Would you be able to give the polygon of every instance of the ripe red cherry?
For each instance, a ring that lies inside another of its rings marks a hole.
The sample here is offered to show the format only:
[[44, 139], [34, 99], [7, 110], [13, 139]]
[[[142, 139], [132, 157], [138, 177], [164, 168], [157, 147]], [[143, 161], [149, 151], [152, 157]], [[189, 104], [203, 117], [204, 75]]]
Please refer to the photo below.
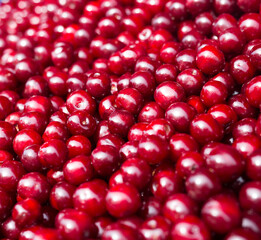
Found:
[[13, 145], [14, 151], [18, 154], [16, 155], [22, 156], [20, 155], [24, 152], [23, 151], [27, 146], [35, 144], [40, 144], [42, 143], [42, 139], [40, 135], [35, 131], [30, 129], [26, 129], [19, 131], [16, 135], [13, 141]]
[[16, 134], [16, 132], [15, 128], [12, 124], [2, 121], [0, 121], [0, 149], [3, 150], [11, 150], [12, 146], [12, 143], [14, 138]]
[[119, 150], [114, 147], [106, 145], [104, 146], [100, 146], [95, 148], [92, 152], [91, 157], [91, 161], [94, 168], [100, 175], [107, 177], [111, 175], [118, 167], [120, 162], [119, 154]]
[[109, 133], [104, 136], [100, 137], [100, 138], [97, 143], [96, 145], [97, 147], [102, 146], [112, 146], [116, 148], [116, 149], [120, 149], [120, 147], [124, 144], [124, 140], [116, 135], [114, 135], [110, 133]]
[[171, 104], [167, 109], [165, 113], [165, 118], [171, 123], [175, 130], [176, 130], [179, 132], [189, 132], [189, 128], [190, 124], [194, 117], [196, 113], [195, 109], [188, 104], [186, 103], [181, 102], [178, 102]]
[[79, 90], [71, 93], [68, 97], [66, 101], [66, 107], [67, 107], [69, 112], [72, 113], [76, 112], [77, 111], [84, 111], [87, 113], [92, 114], [94, 113], [96, 109], [96, 105], [95, 101], [89, 93], [83, 90]]
[[195, 216], [186, 216], [183, 220], [179, 221], [176, 225], [174, 225], [171, 231], [172, 240], [173, 239], [181, 240], [183, 239], [187, 239], [191, 238], [192, 239], [209, 240], [211, 239], [209, 230], [208, 229], [204, 222], [197, 217]]
[[216, 74], [221, 71], [224, 65], [224, 61], [225, 62], [223, 53], [217, 48], [215, 46], [207, 45], [206, 46], [199, 50], [198, 54], [197, 52], [196, 62], [199, 69], [204, 73], [208, 75], [212, 75]]
[[62, 168], [63, 165], [67, 159], [68, 153], [68, 151], [65, 143], [62, 141], [58, 139], [53, 139], [49, 140], [42, 145], [39, 150], [39, 157], [42, 164], [44, 166], [48, 168]]
[[73, 195], [73, 203], [76, 210], [80, 210], [94, 217], [102, 216], [106, 211], [105, 199], [107, 192], [108, 191], [106, 182], [100, 179], [95, 179], [88, 182], [82, 184], [78, 187]]
[[68, 156], [70, 159], [77, 156], [78, 155], [86, 155], [86, 156], [90, 155], [91, 151], [91, 144], [90, 140], [86, 137], [82, 135], [74, 135], [68, 139], [66, 143], [68, 151]]
[[84, 135], [85, 137], [89, 137], [93, 135], [95, 132], [97, 125], [96, 121], [93, 116], [89, 114], [85, 111], [77, 111], [70, 115], [69, 119], [68, 117], [67, 126], [69, 130], [72, 135]]
[[177, 173], [180, 177], [185, 179], [192, 173], [203, 166], [204, 166], [204, 161], [203, 157], [199, 153], [191, 151], [183, 154], [180, 156], [176, 164], [176, 169]]
[[151, 191], [155, 197], [161, 201], [163, 201], [165, 200], [173, 194], [177, 193], [181, 190], [182, 186], [179, 176], [173, 171], [171, 170], [163, 170], [155, 174], [152, 180]]
[[150, 164], [156, 164], [160, 163], [167, 157], [169, 150], [168, 145], [166, 141], [157, 136], [143, 136], [139, 142], [138, 151], [139, 156]]
[[261, 104], [261, 98], [258, 93], [260, 92], [260, 86], [261, 78], [259, 75], [248, 82], [245, 87], [245, 95], [247, 99], [251, 105], [258, 108]]
[[184, 90], [181, 86], [180, 84], [170, 81], [166, 81], [168, 82], [164, 82], [157, 86], [157, 87], [154, 93], [154, 98], [161, 108], [166, 109], [167, 109], [170, 104], [184, 100], [185, 96], [185, 94]]
[[94, 174], [94, 170], [91, 164], [91, 158], [83, 155], [79, 155], [75, 157], [66, 162], [63, 167], [63, 173], [65, 180], [71, 184], [78, 185], [87, 181], [91, 180]]
[[139, 114], [138, 117], [138, 121], [141, 122], [150, 122], [158, 118], [163, 118], [164, 116], [164, 110], [160, 107], [158, 103], [154, 102], [149, 102], [141, 109]]
[[57, 122], [53, 121], [55, 122], [50, 122], [47, 126], [44, 132], [42, 137], [45, 142], [52, 139], [58, 139], [64, 141], [66, 141], [69, 135], [68, 129], [67, 129], [66, 125], [59, 122]]
[[192, 136], [196, 139], [196, 141], [203, 145], [211, 141], [219, 141], [222, 139], [223, 135], [223, 129], [221, 125], [209, 114], [200, 114], [195, 117], [191, 123], [190, 128], [190, 132]]
[[248, 182], [244, 184], [240, 190], [239, 197], [240, 204], [242, 208], [247, 210], [251, 210], [251, 209], [258, 213], [260, 213], [261, 211], [260, 205], [261, 197], [261, 185], [260, 181], [251, 181], [253, 182]]
[[18, 182], [22, 177], [25, 173], [25, 171], [23, 165], [19, 162], [18, 162], [11, 160], [7, 160], [3, 162], [0, 167], [0, 187], [4, 190], [8, 192], [15, 192], [17, 187]]
[[191, 68], [195, 68], [196, 66], [196, 56], [197, 54], [195, 50], [187, 48], [187, 49], [181, 51], [177, 54], [176, 55], [175, 61], [178, 66], [179, 71], [183, 71], [183, 70]]
[[260, 237], [261, 233], [261, 226], [260, 221], [261, 219], [259, 214], [258, 213], [254, 213], [250, 211], [248, 212], [244, 212], [242, 216], [242, 220], [241, 227], [245, 228], [243, 229], [249, 230], [259, 235]]
[[229, 195], [224, 194], [220, 194], [208, 200], [204, 205], [201, 211], [201, 214], [204, 221], [209, 228], [213, 231], [220, 234], [223, 234], [228, 232], [235, 228], [240, 222], [241, 217], [240, 214], [240, 210], [239, 205], [236, 199], [233, 197]]
[[217, 176], [213, 173], [206, 169], [202, 168], [196, 170], [188, 176], [185, 183], [188, 196], [197, 201], [202, 202], [219, 192], [222, 189], [221, 184]]
[[149, 218], [148, 219], [144, 221], [139, 230], [144, 239], [147, 240], [154, 238], [154, 237], [160, 240], [164, 240], [169, 239], [170, 233], [170, 225], [168, 221], [161, 216], [157, 216]]
[[137, 158], [128, 158], [121, 166], [121, 170], [124, 182], [127, 182], [135, 186], [139, 190], [143, 189], [147, 186], [150, 181], [151, 177], [151, 169], [148, 163], [145, 161], [141, 159]]
[[129, 216], [135, 213], [140, 207], [141, 203], [139, 194], [136, 188], [132, 186], [125, 183], [124, 184], [120, 184], [116, 185], [109, 189], [109, 190], [106, 196], [106, 207], [108, 212], [113, 216], [118, 218], [120, 217], [124, 217]]
[[25, 230], [21, 231], [19, 238], [22, 240], [27, 240], [31, 239], [31, 237], [35, 238], [39, 238], [45, 240], [53, 239], [57, 239], [59, 238], [59, 234], [58, 234], [57, 230], [51, 228], [47, 228], [39, 226], [38, 227], [37, 225], [32, 227], [24, 229]]
[[2, 227], [2, 232], [3, 236], [7, 238], [8, 239], [18, 239], [21, 231], [21, 229], [12, 218], [9, 218], [3, 222]]
[[159, 84], [163, 82], [170, 81], [174, 81], [176, 78], [178, 73], [177, 69], [174, 65], [168, 64], [164, 64], [157, 68], [157, 69], [155, 73], [155, 76], [157, 84]]
[[[61, 211], [57, 216], [55, 221], [55, 225], [58, 230], [59, 234], [66, 240], [73, 239], [71, 238], [78, 239], [89, 238], [96, 237], [98, 231], [91, 217], [83, 212], [68, 208]], [[69, 226], [73, 225], [74, 227], [72, 228]]]
[[180, 157], [187, 152], [195, 151], [196, 153], [199, 149], [199, 148], [198, 144], [193, 137], [187, 134], [179, 133], [181, 134], [175, 134], [171, 137], [170, 142], [170, 144], [171, 160], [175, 162], [178, 160], [179, 156]]
[[236, 238], [247, 239], [249, 239], [258, 240], [259, 238], [258, 234], [252, 232], [247, 229], [242, 228], [238, 228], [234, 230], [229, 233], [225, 238], [225, 240], [232, 240]]
[[[41, 203], [45, 203], [48, 199], [49, 196], [50, 186], [45, 176], [39, 173], [34, 172], [30, 172], [23, 176], [18, 183], [17, 192], [20, 198], [24, 199], [29, 198], [33, 198], [39, 202]], [[36, 189], [35, 185], [36, 186], [38, 187]]]
[[189, 215], [194, 215], [197, 211], [197, 207], [194, 201], [186, 195], [181, 193], [177, 193], [170, 196], [165, 203], [163, 208], [163, 212], [164, 216], [170, 220], [175, 224], [176, 223], [180, 220], [184, 218]]
[[119, 151], [120, 156], [123, 161], [127, 160], [126, 159], [138, 157], [138, 146], [139, 142], [137, 141], [129, 141], [127, 142], [121, 146], [120, 150]]
[[133, 115], [125, 110], [117, 110], [110, 114], [108, 121], [108, 126], [111, 133], [118, 135], [122, 137], [126, 137], [130, 128], [134, 123], [135, 122], [134, 117]]
[[246, 172], [249, 178], [253, 180], [261, 180], [260, 168], [260, 164], [261, 158], [260, 159], [261, 154], [261, 150], [259, 149], [258, 149], [252, 153], [247, 159], [246, 170]]
[[218, 36], [222, 33], [227, 29], [234, 27], [237, 27], [237, 20], [232, 15], [227, 13], [222, 13], [224, 14], [219, 15], [215, 20], [212, 27], [212, 31], [214, 35]]
[[41, 206], [35, 199], [31, 198], [26, 198], [28, 199], [22, 200], [15, 205], [12, 211], [12, 217], [17, 224], [22, 227], [31, 226], [31, 225], [37, 223], [35, 222], [39, 219], [41, 212]]
[[62, 210], [66, 208], [70, 208], [73, 207], [73, 199], [72, 201], [73, 194], [75, 191], [75, 187], [72, 185], [68, 183], [64, 182], [60, 182], [53, 186], [53, 187], [50, 193], [50, 202], [53, 208], [57, 209], [58, 210]]

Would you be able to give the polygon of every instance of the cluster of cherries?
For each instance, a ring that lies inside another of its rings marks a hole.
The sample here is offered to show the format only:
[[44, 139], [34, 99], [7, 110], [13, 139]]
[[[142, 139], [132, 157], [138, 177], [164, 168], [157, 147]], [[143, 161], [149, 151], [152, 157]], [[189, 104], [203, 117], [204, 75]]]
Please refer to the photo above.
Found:
[[0, 228], [0, 240], [238, 240], [261, 240], [261, 9], [260, 0], [99, 0], [95, 1], [79, 0], [2, 0], [0, 7]]

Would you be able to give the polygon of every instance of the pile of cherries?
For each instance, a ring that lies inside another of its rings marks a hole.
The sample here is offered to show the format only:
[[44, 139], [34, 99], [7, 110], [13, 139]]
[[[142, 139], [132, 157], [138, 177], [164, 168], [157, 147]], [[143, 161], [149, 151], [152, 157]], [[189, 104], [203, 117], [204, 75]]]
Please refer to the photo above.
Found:
[[0, 9], [0, 240], [240, 240], [261, 240], [261, 0], [11, 0], [2, 0]]

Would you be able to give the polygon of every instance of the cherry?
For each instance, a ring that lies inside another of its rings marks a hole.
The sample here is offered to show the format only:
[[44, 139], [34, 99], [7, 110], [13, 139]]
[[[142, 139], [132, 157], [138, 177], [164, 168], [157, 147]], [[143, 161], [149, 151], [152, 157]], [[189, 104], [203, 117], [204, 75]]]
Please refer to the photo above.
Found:
[[197, 54], [196, 61], [198, 68], [204, 73], [208, 75], [212, 75], [216, 74], [222, 70], [224, 63], [224, 56], [222, 52], [217, 48], [214, 46], [210, 45], [207, 45], [202, 48], [202, 50], [201, 48]]
[[[222, 13], [224, 14], [220, 14], [214, 21], [212, 27], [212, 31], [214, 35], [218, 36], [226, 30], [233, 27], [237, 27], [237, 21], [232, 15], [227, 13]], [[242, 31], [241, 27], [240, 30]]]
[[48, 168], [61, 168], [67, 159], [68, 151], [65, 143], [62, 141], [58, 139], [51, 139], [47, 141], [40, 147], [39, 152], [39, 158], [41, 162], [42, 165]]
[[154, 98], [161, 108], [166, 109], [170, 106], [171, 103], [183, 101], [185, 97], [185, 93], [184, 90], [181, 85], [172, 81], [166, 81], [168, 82], [164, 82], [157, 86], [157, 87], [154, 93]]
[[197, 143], [193, 137], [187, 134], [181, 133], [177, 134], [175, 134], [171, 137], [170, 142], [170, 148], [171, 156], [171, 160], [175, 162], [179, 159], [178, 158], [182, 156], [188, 152], [195, 151], [196, 153], [199, 149], [198, 143]]
[[70, 208], [73, 207], [73, 202], [72, 198], [73, 194], [75, 191], [75, 187], [72, 185], [65, 182], [60, 182], [53, 186], [53, 187], [50, 193], [50, 202], [53, 207], [58, 210], [62, 210], [66, 208]]
[[22, 200], [16, 204], [13, 208], [12, 213], [12, 217], [16, 224], [21, 227], [30, 226], [35, 223], [39, 219], [41, 212], [41, 206], [39, 202], [32, 198], [28, 198], [24, 200]]
[[17, 133], [13, 141], [13, 148], [17, 155], [21, 156], [25, 148], [30, 145], [36, 144], [40, 144], [42, 143], [42, 139], [40, 135], [35, 131], [30, 129], [23, 129]]
[[71, 134], [74, 135], [84, 135], [85, 137], [89, 137], [93, 135], [96, 129], [97, 125], [96, 121], [95, 121], [94, 117], [85, 111], [77, 111], [73, 113], [72, 113], [68, 119], [67, 122], [67, 127]]
[[91, 158], [83, 155], [79, 155], [75, 157], [66, 162], [63, 167], [63, 173], [65, 180], [71, 184], [78, 185], [93, 178], [94, 172], [94, 170], [91, 164]]
[[106, 97], [101, 100], [99, 104], [99, 109], [98, 109], [100, 117], [104, 120], [107, 120], [112, 112], [114, 112], [116, 108], [115, 107], [115, 102], [116, 96], [114, 95], [110, 95]]
[[23, 94], [24, 97], [28, 98], [34, 95], [39, 95], [46, 96], [48, 92], [48, 87], [47, 83], [43, 77], [39, 76], [34, 76], [30, 78], [26, 81], [23, 92]]
[[233, 136], [235, 139], [241, 136], [245, 136], [248, 135], [253, 134], [255, 133], [256, 121], [255, 119], [251, 118], [245, 118], [235, 123], [235, 124], [232, 131]]
[[198, 217], [194, 216], [187, 216], [182, 220], [181, 220], [176, 224], [172, 227], [171, 233], [172, 239], [178, 239], [176, 240], [187, 239], [193, 239], [207, 240], [211, 239], [210, 237], [210, 233], [207, 227], [204, 222], [199, 219]]
[[78, 90], [84, 90], [86, 84], [87, 78], [84, 74], [80, 73], [73, 73], [75, 74], [70, 74], [70, 75], [66, 81], [67, 92], [70, 93], [71, 93]]
[[59, 234], [58, 234], [57, 230], [51, 228], [47, 228], [39, 226], [36, 226], [38, 225], [22, 230], [19, 237], [22, 240], [28, 240], [32, 238], [39, 238], [45, 240], [53, 239], [57, 239], [59, 238]]
[[123, 161], [127, 160], [126, 159], [138, 157], [138, 148], [139, 142], [137, 141], [129, 141], [127, 142], [121, 146], [120, 150], [119, 151], [120, 156]]
[[21, 231], [21, 229], [17, 224], [12, 218], [11, 218], [7, 219], [7, 220], [3, 222], [2, 226], [2, 230], [1, 230], [4, 237], [6, 237], [8, 239], [18, 239]]
[[213, 15], [209, 12], [204, 12], [200, 14], [195, 18], [195, 24], [198, 31], [204, 35], [210, 36], [209, 35], [211, 34], [212, 30], [212, 25], [214, 21], [214, 19]]
[[229, 195], [225, 194], [220, 194], [206, 201], [201, 211], [201, 214], [204, 221], [209, 228], [213, 231], [217, 233], [222, 234], [226, 233], [230, 231], [240, 224], [240, 212], [239, 205], [236, 199], [233, 197]]
[[147, 186], [150, 181], [151, 177], [151, 170], [149, 164], [145, 161], [141, 159], [137, 158], [128, 158], [121, 166], [121, 170], [124, 182], [127, 182], [133, 185], [138, 189], [143, 189]]
[[[68, 240], [73, 238], [78, 240], [86, 238], [91, 238], [96, 236], [98, 231], [91, 217], [83, 212], [73, 209], [67, 208], [69, 209], [65, 209], [58, 213], [58, 214], [55, 221], [55, 225], [58, 230], [59, 234], [65, 239]], [[69, 227], [73, 225], [74, 226], [73, 228]]]
[[222, 190], [221, 184], [217, 176], [213, 173], [204, 168], [200, 168], [196, 170], [195, 169], [194, 173], [189, 174], [187, 179], [185, 183], [188, 196], [197, 201], [202, 202], [206, 199], [210, 199], [209, 198], [217, 193]]
[[150, 136], [143, 136], [139, 142], [138, 151], [139, 156], [143, 159], [148, 163], [154, 165], [152, 164], [157, 164], [162, 162], [168, 155], [169, 150], [168, 145], [166, 141], [157, 136], [152, 136], [154, 135]]
[[242, 207], [243, 208], [249, 210], [247, 209], [252, 209], [255, 211], [260, 212], [259, 204], [260, 198], [260, 182], [258, 181], [253, 181], [251, 182], [245, 183], [241, 189], [240, 188], [239, 198], [240, 204]]
[[118, 223], [112, 223], [106, 227], [101, 237], [102, 239], [103, 240], [112, 240], [116, 238], [124, 240], [133, 240], [137, 239], [137, 231], [128, 226]]
[[164, 116], [164, 112], [162, 108], [160, 107], [158, 103], [154, 102], [150, 102], [146, 104], [145, 104], [143, 108], [141, 109], [139, 114], [138, 117], [138, 121], [141, 122], [151, 122], [151, 121], [159, 118], [163, 118]]
[[106, 211], [105, 199], [107, 192], [108, 191], [106, 182], [102, 180], [98, 179], [95, 179], [88, 182], [86, 182], [82, 184], [78, 187], [73, 195], [73, 201], [74, 207], [78, 210], [80, 210], [92, 216], [97, 217], [103, 215], [107, 210]]
[[248, 82], [245, 87], [245, 95], [250, 104], [255, 107], [259, 107], [261, 104], [261, 100], [258, 94], [260, 86], [261, 77], [259, 75]]
[[50, 115], [51, 111], [51, 104], [50, 100], [46, 97], [42, 96], [31, 96], [26, 102], [24, 106], [24, 112], [28, 113], [29, 112], [38, 112], [43, 114], [47, 117]]
[[243, 228], [239, 228], [237, 229], [236, 229], [231, 232], [227, 235], [225, 239], [228, 240], [234, 239], [236, 238], [247, 239], [251, 239], [255, 240], [259, 239], [259, 236], [256, 234]]
[[195, 202], [186, 195], [181, 193], [177, 193], [170, 196], [165, 203], [163, 208], [163, 212], [164, 216], [170, 220], [174, 223], [176, 223], [180, 220], [184, 218], [189, 215], [193, 215], [196, 213], [197, 209]]
[[161, 202], [157, 199], [153, 197], [148, 197], [150, 198], [146, 199], [142, 202], [141, 211], [141, 215], [146, 218], [148, 218], [160, 215], [162, 209]]
[[107, 210], [112, 216], [117, 217], [124, 217], [129, 216], [135, 213], [140, 207], [141, 203], [139, 194], [136, 188], [132, 186], [125, 183], [121, 184], [119, 184], [114, 186], [110, 188], [106, 196], [106, 206]]
[[219, 141], [222, 139], [223, 135], [223, 129], [221, 125], [209, 114], [200, 114], [195, 117], [192, 121], [190, 127], [190, 134], [194, 137], [196, 141], [203, 145], [211, 141]]
[[164, 240], [169, 239], [170, 233], [170, 225], [168, 221], [161, 216], [154, 216], [156, 217], [147, 218], [149, 219], [145, 220], [139, 230], [141, 234], [145, 240], [153, 239], [155, 237], [160, 240]]
[[48, 199], [49, 196], [50, 186], [45, 176], [39, 173], [35, 172], [31, 172], [26, 174], [19, 180], [17, 188], [17, 192], [20, 198], [24, 199], [29, 198], [33, 198], [39, 202], [41, 203], [45, 203]]
[[16, 131], [14, 126], [8, 122], [0, 121], [0, 149], [3, 150], [11, 150], [12, 146], [12, 144], [13, 140], [16, 135]]
[[188, 49], [185, 49], [176, 54], [175, 59], [175, 61], [178, 66], [179, 71], [183, 71], [190, 68], [195, 68], [196, 66], [196, 56], [197, 54], [195, 50], [187, 48]]
[[104, 145], [106, 146], [100, 146], [95, 148], [92, 152], [91, 157], [91, 161], [94, 168], [100, 175], [107, 177], [111, 175], [118, 167], [120, 162], [119, 154], [119, 150], [112, 146], [108, 146]]
[[52, 139], [58, 139], [64, 141], [66, 141], [68, 137], [69, 134], [66, 125], [59, 122], [52, 121], [54, 122], [49, 123], [46, 128], [44, 132], [42, 137], [45, 142]]
[[163, 201], [165, 200], [173, 194], [178, 193], [181, 189], [181, 182], [177, 174], [170, 170], [162, 170], [154, 175], [152, 181], [151, 187], [151, 191], [155, 197], [161, 201]]
[[66, 144], [68, 151], [68, 156], [70, 159], [79, 155], [90, 155], [91, 151], [91, 143], [89, 139], [82, 135], [74, 135], [67, 140]]
[[179, 102], [175, 102], [168, 107], [165, 113], [165, 118], [171, 123], [174, 128], [175, 129], [180, 132], [189, 132], [189, 128], [190, 124], [194, 117], [196, 113], [195, 109], [188, 104], [187, 103]]
[[241, 227], [247, 230], [249, 230], [259, 235], [259, 237], [261, 233], [260, 229], [261, 231], [260, 219], [261, 219], [259, 214], [251, 212], [247, 212], [243, 213], [242, 218]]

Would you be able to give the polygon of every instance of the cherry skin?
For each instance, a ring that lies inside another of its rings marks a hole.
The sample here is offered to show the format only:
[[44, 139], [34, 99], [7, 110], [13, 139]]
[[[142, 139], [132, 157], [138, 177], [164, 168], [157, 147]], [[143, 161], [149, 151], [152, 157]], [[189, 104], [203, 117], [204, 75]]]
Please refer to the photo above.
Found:
[[168, 221], [161, 216], [154, 216], [156, 217], [147, 218], [149, 219], [145, 220], [139, 230], [144, 239], [147, 240], [153, 239], [155, 237], [160, 240], [164, 240], [169, 239], [170, 233], [170, 225]]
[[258, 76], [254, 78], [247, 83], [245, 89], [245, 95], [250, 104], [255, 107], [259, 107], [261, 104], [261, 99], [259, 95], [258, 96], [259, 89], [260, 91], [260, 87], [261, 77], [259, 76]]
[[165, 203], [163, 208], [163, 212], [164, 216], [170, 220], [174, 223], [176, 223], [180, 220], [184, 218], [189, 215], [194, 215], [197, 211], [197, 207], [194, 201], [191, 199], [186, 195], [181, 193], [177, 193], [170, 196]]
[[223, 135], [223, 129], [221, 125], [209, 114], [200, 114], [195, 117], [191, 123], [190, 128], [190, 133], [196, 140], [198, 142], [203, 145], [211, 141], [219, 141], [222, 139]]
[[83, 183], [92, 179], [94, 175], [94, 170], [91, 164], [91, 158], [83, 155], [79, 155], [75, 157], [66, 162], [63, 167], [63, 174], [66, 181], [71, 184], [76, 185]]
[[233, 147], [243, 156], [247, 158], [249, 156], [256, 150], [260, 148], [261, 144], [261, 142], [259, 138], [257, 136], [253, 135], [245, 135], [247, 136], [242, 136], [237, 138], [233, 143]]
[[68, 156], [70, 159], [77, 156], [78, 155], [85, 155], [87, 156], [91, 154], [91, 144], [90, 140], [86, 137], [82, 135], [74, 135], [67, 140], [66, 144], [68, 151]]
[[158, 103], [154, 102], [150, 102], [146, 104], [145, 105], [141, 110], [138, 116], [138, 121], [141, 122], [150, 122], [158, 118], [164, 118], [164, 110], [160, 107]]
[[115, 149], [120, 149], [120, 147], [124, 144], [124, 140], [116, 135], [109, 133], [99, 139], [97, 142], [96, 146], [98, 147], [101, 146], [111, 146], [117, 148]]
[[46, 96], [48, 92], [48, 88], [47, 83], [43, 77], [39, 76], [34, 76], [32, 77], [26, 81], [26, 83], [24, 87], [23, 96], [26, 98], [28, 98], [34, 95], [39, 95]]
[[[106, 182], [100, 179], [95, 179], [88, 182], [82, 184], [78, 187], [73, 195], [73, 203], [76, 210], [79, 210], [84, 212], [94, 217], [102, 216], [106, 211], [105, 198], [108, 190]], [[85, 193], [87, 192], [88, 194]]]
[[170, 148], [171, 156], [171, 160], [175, 162], [182, 156], [188, 152], [195, 151], [196, 153], [199, 149], [198, 143], [197, 143], [193, 137], [187, 134], [181, 133], [177, 134], [175, 134], [171, 137], [170, 142]]
[[239, 198], [240, 204], [242, 208], [247, 210], [251, 209], [258, 213], [260, 213], [261, 211], [260, 207], [261, 193], [261, 185], [259, 181], [252, 181], [244, 184], [240, 190], [239, 194]]
[[59, 211], [64, 209], [73, 207], [73, 202], [72, 198], [73, 194], [75, 191], [75, 187], [72, 185], [65, 182], [60, 182], [53, 186], [53, 187], [50, 193], [50, 202], [52, 206], [53, 207]]
[[188, 196], [195, 200], [199, 202], [203, 202], [206, 199], [208, 199], [220, 191], [222, 187], [220, 181], [217, 176], [208, 170], [203, 168], [201, 168], [196, 170], [188, 176], [185, 183]]
[[171, 233], [172, 239], [182, 240], [183, 239], [194, 239], [205, 240], [209, 240], [211, 239], [209, 230], [208, 229], [204, 222], [197, 217], [195, 216], [187, 216], [182, 220], [180, 220], [177, 224], [172, 227]]
[[21, 229], [17, 224], [12, 218], [8, 218], [10, 219], [5, 220], [2, 225], [2, 230], [1, 230], [4, 237], [6, 237], [8, 239], [18, 239], [21, 231]]
[[31, 172], [26, 174], [22, 177], [18, 183], [17, 190], [19, 196], [23, 199], [29, 198], [33, 198], [39, 202], [41, 203], [45, 203], [48, 199], [50, 190], [50, 186], [45, 176], [39, 173], [35, 172]]
[[170, 81], [166, 81], [168, 82], [164, 82], [157, 86], [157, 87], [154, 93], [154, 98], [161, 108], [166, 109], [168, 108], [170, 104], [181, 101], [184, 99], [185, 95], [184, 89], [182, 88], [180, 84]]
[[238, 84], [242, 84], [246, 83], [254, 76], [255, 72], [255, 68], [251, 62], [249, 57], [248, 57], [244, 55], [240, 55], [236, 57], [232, 59], [232, 60], [230, 63], [230, 72], [231, 76], [235, 79]]
[[222, 234], [226, 233], [230, 231], [238, 225], [239, 225], [240, 221], [240, 212], [239, 205], [236, 199], [235, 199], [229, 195], [224, 194], [220, 194], [208, 200], [204, 205], [201, 211], [201, 214], [204, 221], [209, 228], [213, 231], [217, 233]]
[[15, 192], [19, 181], [25, 173], [25, 171], [23, 165], [19, 162], [8, 160], [2, 163], [0, 167], [0, 187], [6, 191], [9, 192]]
[[[145, 136], [157, 136], [163, 139], [168, 141], [174, 133], [174, 129], [170, 122], [165, 119], [161, 118], [160, 118], [152, 121], [150, 124], [146, 125], [144, 131], [143, 129], [141, 134], [142, 134]], [[141, 124], [143, 123], [139, 123], [137, 124]]]
[[111, 133], [118, 135], [122, 137], [126, 137], [130, 128], [134, 123], [135, 120], [134, 119], [133, 115], [125, 110], [117, 110], [110, 114], [108, 121], [108, 126]]
[[128, 158], [121, 166], [121, 170], [124, 182], [127, 182], [131, 184], [140, 190], [145, 188], [147, 186], [151, 179], [151, 169], [148, 163], [145, 161], [141, 159], [137, 158]]
[[[57, 216], [55, 221], [55, 225], [58, 230], [60, 234], [64, 239], [68, 240], [73, 238], [79, 240], [86, 238], [91, 238], [96, 236], [98, 231], [91, 217], [83, 212], [68, 208], [61, 211]], [[71, 225], [75, 226], [71, 229], [70, 227]]]
[[162, 162], [167, 156], [169, 151], [167, 142], [164, 140], [163, 140], [157, 136], [143, 136], [139, 142], [138, 151], [139, 156], [143, 159], [148, 163], [154, 165], [152, 164], [157, 164]]
[[234, 239], [236, 238], [247, 239], [245, 240], [249, 239], [258, 240], [259, 238], [260, 237], [256, 234], [246, 229], [242, 228], [237, 228], [239, 229], [236, 229], [231, 232], [227, 235], [225, 239], [228, 240]]
[[261, 219], [259, 214], [258, 213], [254, 213], [250, 211], [248, 212], [244, 212], [242, 216], [242, 218], [241, 227], [247, 230], [249, 230], [259, 235], [260, 237], [261, 233], [261, 228], [260, 221]]
[[58, 139], [64, 141], [66, 141], [69, 135], [68, 130], [65, 124], [59, 123], [61, 122], [57, 122], [53, 121], [55, 122], [50, 122], [47, 126], [44, 132], [42, 137], [45, 142], [52, 139]]
[[85, 111], [77, 111], [70, 115], [70, 116], [67, 121], [67, 127], [71, 134], [74, 135], [84, 135], [85, 137], [89, 137], [93, 135], [95, 132], [97, 125], [96, 121], [95, 121], [94, 117]]
[[212, 75], [216, 74], [222, 70], [224, 63], [224, 56], [222, 52], [217, 48], [213, 46], [209, 45], [207, 45], [201, 49], [200, 50], [197, 54], [196, 61], [198, 68], [204, 73], [208, 75]]
[[188, 48], [183, 50], [178, 53], [177, 54], [175, 58], [175, 62], [178, 66], [179, 71], [184, 71], [185, 69], [194, 68], [196, 67], [196, 51]]
[[96, 147], [92, 152], [91, 157], [91, 161], [94, 168], [100, 175], [107, 177], [111, 175], [118, 167], [120, 162], [119, 154], [119, 150], [112, 146], [98, 146], [100, 147]]
[[195, 109], [188, 104], [186, 103], [181, 102], [178, 102], [171, 104], [167, 109], [165, 113], [165, 117], [172, 125], [178, 132], [189, 132], [189, 128], [190, 124], [194, 117], [196, 113]]
[[39, 219], [41, 212], [41, 205], [35, 199], [31, 198], [27, 198], [27, 199], [21, 201], [17, 203], [14, 207], [12, 211], [12, 217], [17, 224], [22, 227], [29, 226], [30, 226], [35, 223]]
[[24, 231], [21, 231], [19, 238], [22, 240], [28, 240], [32, 238], [39, 238], [44, 240], [55, 239], [59, 239], [59, 235], [57, 231], [58, 230], [56, 230], [52, 228], [47, 228], [36, 225], [36, 226], [31, 227], [23, 230]]
[[45, 115], [45, 116], [49, 116], [51, 112], [51, 105], [50, 101], [47, 97], [41, 96], [31, 96], [26, 102], [24, 106], [24, 112], [39, 112]]
[[117, 217], [124, 217], [129, 216], [135, 213], [140, 207], [141, 203], [139, 194], [136, 188], [132, 186], [125, 183], [126, 184], [120, 184], [113, 186], [115, 187], [110, 188], [106, 196], [106, 206], [107, 210], [112, 216]]
[[178, 160], [176, 164], [176, 171], [178, 175], [182, 178], [186, 179], [189, 175], [198, 169], [204, 166], [204, 160], [202, 156], [197, 152], [196, 152], [190, 151], [192, 152], [187, 152], [181, 155]]
[[42, 164], [44, 166], [48, 168], [61, 168], [67, 159], [68, 151], [65, 143], [62, 141], [58, 139], [51, 139], [43, 144], [40, 148], [39, 151], [39, 157]]
[[137, 239], [137, 231], [128, 226], [118, 223], [112, 223], [106, 227], [101, 237], [102, 240], [112, 240], [116, 238], [124, 240], [133, 240]]
[[164, 170], [157, 173], [153, 176], [151, 187], [151, 191], [155, 197], [161, 201], [163, 201], [165, 200], [173, 194], [178, 193], [181, 189], [181, 182], [177, 174], [170, 170]]
[[256, 121], [255, 119], [251, 118], [244, 118], [236, 123], [233, 128], [232, 132], [233, 136], [235, 139], [241, 136], [245, 136], [248, 135], [253, 134], [255, 133]]
[[233, 27], [237, 27], [237, 20], [232, 15], [227, 13], [222, 13], [224, 14], [219, 15], [215, 20], [212, 26], [212, 31], [214, 35], [218, 36], [226, 30]]
[[16, 152], [20, 157], [23, 152], [23, 151], [27, 146], [35, 144], [40, 144], [42, 143], [42, 139], [40, 135], [35, 131], [30, 129], [25, 129], [20, 131], [16, 134], [16, 135], [13, 141], [13, 147], [15, 152]]
[[3, 150], [10, 150], [12, 147], [12, 143], [14, 138], [16, 134], [16, 132], [15, 128], [12, 124], [2, 121], [0, 121], [0, 149]]
[[138, 157], [138, 146], [139, 142], [137, 141], [129, 141], [124, 144], [123, 144], [119, 150], [119, 153], [122, 160], [123, 158], [123, 161], [128, 160], [126, 159]]
[[198, 31], [204, 35], [210, 36], [209, 35], [211, 34], [212, 30], [212, 25], [214, 21], [213, 15], [209, 12], [204, 12], [200, 14], [195, 18], [196, 29], [200, 30]]

